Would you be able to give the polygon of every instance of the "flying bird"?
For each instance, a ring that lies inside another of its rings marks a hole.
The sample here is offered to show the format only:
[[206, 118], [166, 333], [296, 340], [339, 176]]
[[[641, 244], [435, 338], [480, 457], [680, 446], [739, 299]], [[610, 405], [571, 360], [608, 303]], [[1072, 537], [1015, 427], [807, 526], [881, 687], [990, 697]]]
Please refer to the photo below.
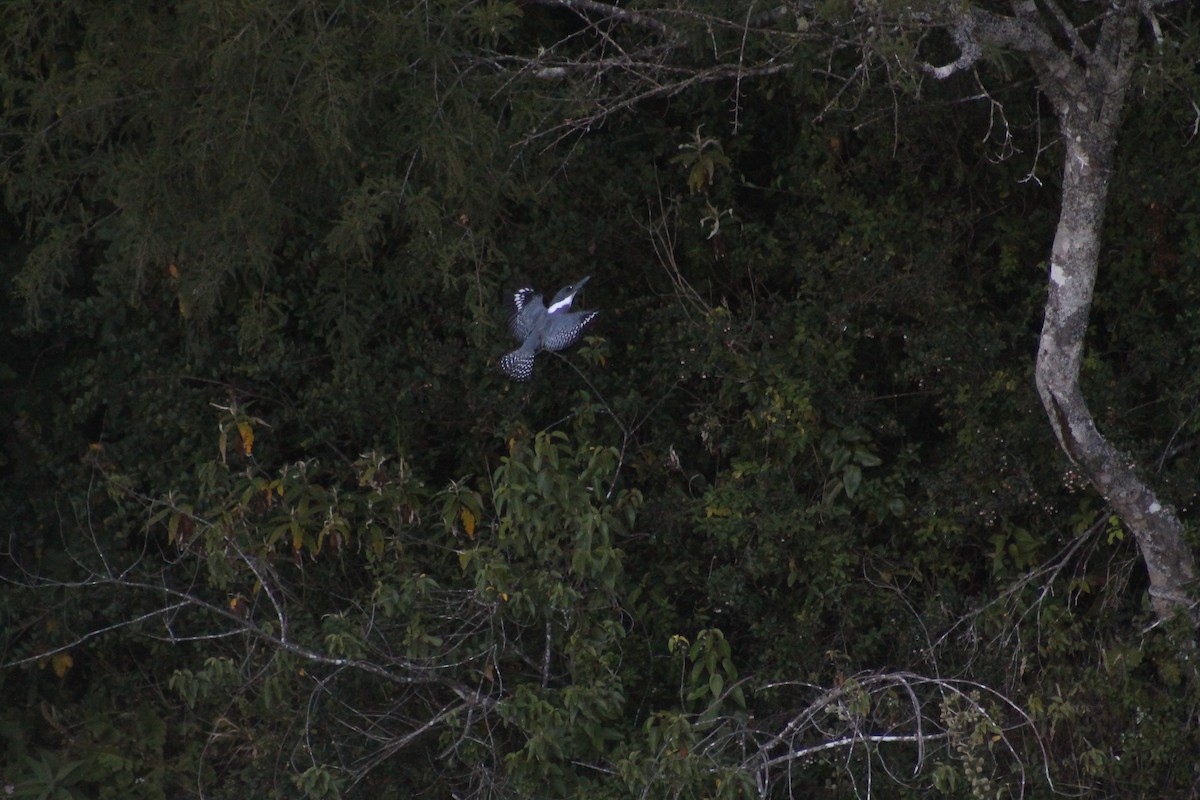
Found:
[[576, 295], [589, 280], [589, 276], [558, 291], [548, 307], [544, 304], [542, 295], [527, 287], [519, 289], [512, 296], [514, 311], [509, 324], [513, 335], [522, 342], [521, 347], [503, 356], [499, 363], [500, 369], [515, 380], [524, 381], [531, 377], [536, 354], [543, 350], [560, 351], [576, 343], [584, 328], [598, 315], [598, 311], [570, 311]]

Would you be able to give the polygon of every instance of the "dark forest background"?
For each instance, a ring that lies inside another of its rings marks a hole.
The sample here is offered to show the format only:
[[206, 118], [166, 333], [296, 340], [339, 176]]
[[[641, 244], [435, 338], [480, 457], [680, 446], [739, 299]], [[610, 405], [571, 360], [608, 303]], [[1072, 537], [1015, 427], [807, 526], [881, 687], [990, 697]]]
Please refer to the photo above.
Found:
[[[993, 52], [974, 71], [936, 82], [918, 64], [954, 58], [950, 36], [918, 21], [890, 26], [843, 3], [785, 5], [745, 33], [756, 8], [697, 3], [652, 17], [601, 13], [599, 2], [10, 2], [2, 18], [0, 148], [0, 794], [21, 798], [468, 797], [1189, 797], [1200, 791], [1200, 688], [1191, 625], [1155, 619], [1136, 543], [1058, 447], [1032, 382], [1063, 158], [1055, 121], [1022, 61]], [[1197, 19], [1182, 3], [1144, 38], [1112, 181], [1083, 382], [1098, 423], [1177, 510], [1196, 545], [1200, 262]], [[581, 305], [602, 312], [573, 350], [539, 357], [532, 381], [512, 383], [494, 365], [512, 347], [503, 301], [525, 283], [547, 293], [589, 274]]]

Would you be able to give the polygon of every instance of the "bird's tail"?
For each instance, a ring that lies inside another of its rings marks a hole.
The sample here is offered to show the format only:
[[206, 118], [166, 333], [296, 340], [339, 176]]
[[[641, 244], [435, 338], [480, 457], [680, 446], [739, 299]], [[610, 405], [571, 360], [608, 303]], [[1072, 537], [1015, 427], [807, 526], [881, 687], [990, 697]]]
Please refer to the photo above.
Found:
[[529, 348], [523, 347], [506, 354], [499, 360], [499, 368], [510, 377], [519, 381], [526, 381], [531, 377], [534, 363], [535, 351]]

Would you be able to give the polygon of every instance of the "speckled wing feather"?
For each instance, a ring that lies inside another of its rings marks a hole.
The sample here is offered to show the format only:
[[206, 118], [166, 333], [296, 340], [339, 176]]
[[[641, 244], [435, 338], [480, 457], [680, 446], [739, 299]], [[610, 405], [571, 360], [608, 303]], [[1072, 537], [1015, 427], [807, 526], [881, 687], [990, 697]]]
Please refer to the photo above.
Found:
[[553, 315], [542, 342], [542, 348], [546, 350], [558, 351], [570, 346], [577, 340], [585, 327], [600, 313], [592, 310]]
[[515, 290], [511, 299], [512, 313], [509, 323], [510, 329], [515, 337], [522, 341], [527, 338], [532, 331], [532, 325], [531, 320], [533, 315], [525, 313], [527, 306], [535, 297], [540, 304], [540, 296], [531, 288], [526, 287]]

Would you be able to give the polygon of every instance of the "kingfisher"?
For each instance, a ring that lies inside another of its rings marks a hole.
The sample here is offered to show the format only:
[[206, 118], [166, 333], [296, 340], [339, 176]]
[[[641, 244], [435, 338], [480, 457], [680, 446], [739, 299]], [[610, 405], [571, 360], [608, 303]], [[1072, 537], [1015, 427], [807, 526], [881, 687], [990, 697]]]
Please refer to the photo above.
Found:
[[570, 311], [576, 295], [589, 280], [589, 276], [558, 290], [548, 307], [544, 304], [542, 295], [527, 287], [516, 290], [511, 298], [514, 312], [508, 324], [515, 337], [523, 342], [521, 347], [503, 356], [499, 362], [500, 369], [515, 380], [524, 381], [531, 377], [536, 353], [543, 350], [560, 351], [575, 343], [584, 329], [597, 315], [598, 311]]

